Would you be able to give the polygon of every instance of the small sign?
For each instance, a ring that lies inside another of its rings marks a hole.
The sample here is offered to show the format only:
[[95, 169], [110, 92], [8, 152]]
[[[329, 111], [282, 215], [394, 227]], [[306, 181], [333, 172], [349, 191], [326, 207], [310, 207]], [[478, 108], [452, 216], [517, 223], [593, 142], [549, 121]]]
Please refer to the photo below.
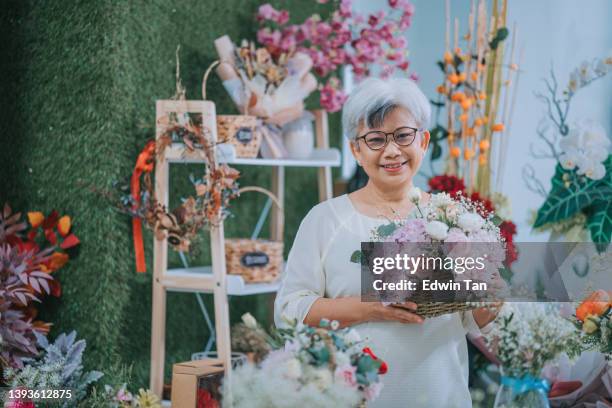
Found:
[[241, 264], [246, 267], [257, 267], [266, 266], [269, 262], [269, 258], [267, 254], [263, 252], [248, 252], [241, 257]]
[[253, 138], [253, 131], [251, 128], [247, 127], [240, 127], [237, 131], [235, 135], [236, 140], [245, 145], [249, 143]]

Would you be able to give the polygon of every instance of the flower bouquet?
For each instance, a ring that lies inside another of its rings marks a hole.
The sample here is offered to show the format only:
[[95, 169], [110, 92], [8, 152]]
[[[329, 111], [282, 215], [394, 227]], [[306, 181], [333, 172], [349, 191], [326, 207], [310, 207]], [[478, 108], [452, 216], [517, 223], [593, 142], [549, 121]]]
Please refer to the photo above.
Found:
[[547, 394], [550, 386], [546, 380], [540, 378], [542, 370], [547, 363], [555, 361], [562, 353], [570, 350], [575, 347], [576, 341], [572, 325], [562, 317], [554, 305], [541, 303], [505, 303], [490, 333], [485, 336], [485, 340], [500, 362], [501, 366], [501, 385], [496, 398], [495, 407], [548, 407]]
[[[421, 203], [421, 190], [415, 187], [408, 193], [417, 210], [405, 220], [391, 220], [372, 231], [371, 241], [397, 243], [403, 251], [406, 246], [413, 257], [425, 248], [432, 255], [443, 260], [444, 266], [433, 272], [452, 279], [485, 283], [487, 288], [487, 294], [476, 299], [469, 295], [470, 301], [434, 301], [426, 291], [420, 292], [410, 299], [418, 304], [418, 314], [429, 317], [482, 307], [486, 296], [501, 291], [506, 287], [500, 275], [506, 256], [505, 240], [497, 225], [501, 220], [489, 211], [485, 218], [481, 214], [485, 214], [481, 203], [473, 201], [459, 194], [454, 199], [448, 193], [433, 193], [428, 203]], [[480, 258], [481, 268], [459, 268], [455, 261], [468, 256], [476, 259]], [[352, 262], [363, 263], [364, 257], [361, 251], [355, 251], [351, 257]], [[407, 299], [394, 299], [399, 302]]]
[[587, 297], [577, 308], [574, 316], [572, 320], [579, 332], [579, 352], [589, 350], [596, 350], [604, 354], [607, 360], [612, 360], [612, 297], [610, 293], [603, 290], [597, 290]]
[[[258, 366], [249, 363], [233, 370], [230, 383], [224, 383], [224, 399], [231, 399], [234, 407], [267, 407], [306, 406], [311, 407], [348, 406], [356, 407], [377, 397], [382, 387], [381, 376], [387, 372], [387, 364], [376, 357], [368, 347], [364, 347], [357, 331], [349, 328], [339, 329], [339, 322], [322, 319], [320, 327], [312, 327], [292, 322], [287, 329], [281, 329], [270, 335], [263, 335], [275, 349], [266, 356]], [[244, 315], [243, 320], [247, 326], [256, 330], [258, 326], [251, 315]]]

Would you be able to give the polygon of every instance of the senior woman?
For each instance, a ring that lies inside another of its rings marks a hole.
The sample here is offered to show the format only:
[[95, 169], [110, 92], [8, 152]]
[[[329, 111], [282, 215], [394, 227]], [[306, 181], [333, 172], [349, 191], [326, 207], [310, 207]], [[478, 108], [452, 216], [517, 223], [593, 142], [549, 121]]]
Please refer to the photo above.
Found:
[[[408, 217], [414, 206], [407, 195], [428, 147], [430, 134], [424, 129], [430, 121], [430, 106], [427, 99], [414, 82], [407, 79], [380, 79], [370, 78], [363, 81], [351, 94], [344, 107], [342, 119], [344, 129], [350, 140], [352, 153], [369, 178], [367, 185], [359, 190], [318, 204], [303, 218], [288, 258], [284, 278], [275, 302], [275, 321], [278, 327], [291, 318], [315, 326], [324, 318], [339, 321], [342, 327], [353, 326], [380, 357], [388, 363], [389, 371], [383, 378], [384, 387], [379, 397], [369, 406], [384, 407], [470, 407], [471, 401], [468, 386], [468, 359], [466, 337], [467, 331], [476, 332], [496, 317], [487, 310], [450, 314], [428, 319], [421, 318], [412, 302], [389, 306], [374, 302], [360, 302], [361, 286], [360, 265], [350, 262], [351, 253], [360, 248], [361, 241], [369, 241], [372, 229], [389, 219]], [[422, 200], [426, 202], [430, 197], [423, 192]]]

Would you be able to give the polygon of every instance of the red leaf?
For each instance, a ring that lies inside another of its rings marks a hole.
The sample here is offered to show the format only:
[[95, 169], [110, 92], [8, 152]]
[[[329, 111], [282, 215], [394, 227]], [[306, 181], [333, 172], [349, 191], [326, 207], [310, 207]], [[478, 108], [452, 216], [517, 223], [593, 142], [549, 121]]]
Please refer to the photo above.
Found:
[[73, 234], [69, 234], [63, 241], [60, 246], [63, 249], [67, 249], [75, 246], [81, 243], [80, 242], [79, 239]]
[[50, 282], [51, 290], [51, 295], [55, 297], [60, 297], [62, 292], [60, 283], [57, 281], [55, 280]]
[[43, 229], [49, 229], [54, 228], [57, 224], [59, 217], [59, 213], [55, 210], [53, 210], [46, 218], [43, 222], [42, 225]]
[[57, 236], [53, 230], [51, 229], [45, 229], [45, 236], [47, 240], [50, 244], [55, 245], [57, 244]]
[[33, 241], [36, 237], [38, 230], [36, 229], [32, 229], [28, 232], [27, 237], [29, 241]]

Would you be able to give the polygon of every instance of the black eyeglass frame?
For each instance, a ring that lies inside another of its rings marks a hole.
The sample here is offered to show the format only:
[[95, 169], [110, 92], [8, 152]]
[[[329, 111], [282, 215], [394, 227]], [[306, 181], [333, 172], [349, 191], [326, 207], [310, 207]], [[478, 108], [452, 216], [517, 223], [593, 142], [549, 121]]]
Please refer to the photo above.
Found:
[[[408, 126], [402, 126], [391, 132], [386, 132], [375, 130], [370, 131], [363, 135], [356, 138], [355, 137], [355, 141], [359, 142], [359, 139], [363, 139], [366, 146], [372, 150], [380, 150], [385, 149], [389, 142], [389, 135], [393, 136], [393, 140], [398, 146], [405, 147], [412, 145], [416, 139], [417, 133], [424, 130], [424, 128], [416, 128]], [[398, 143], [395, 136], [396, 132], [401, 129], [410, 129], [414, 131], [414, 136], [412, 140], [409, 144], [403, 145]], [[370, 134], [374, 134], [372, 133], [385, 134], [385, 141], [384, 145], [379, 148], [372, 148], [367, 142], [365, 138]]]

